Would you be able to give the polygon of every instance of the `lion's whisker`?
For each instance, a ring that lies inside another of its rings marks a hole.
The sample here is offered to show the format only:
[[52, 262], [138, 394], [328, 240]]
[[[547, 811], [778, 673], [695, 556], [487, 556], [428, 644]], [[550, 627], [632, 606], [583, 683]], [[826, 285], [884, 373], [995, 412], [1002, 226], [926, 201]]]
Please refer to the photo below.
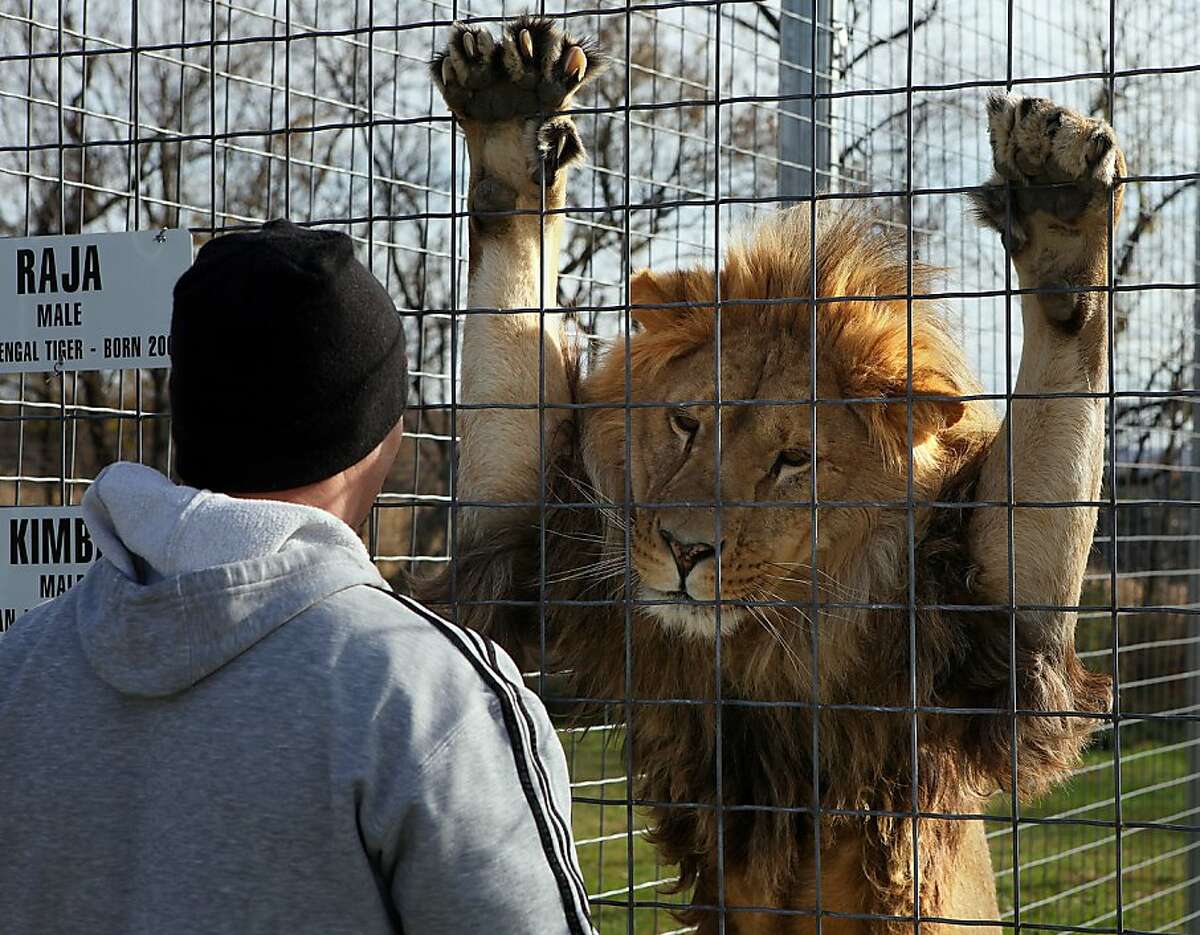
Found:
[[593, 543], [602, 544], [606, 541], [606, 537], [596, 534], [577, 531], [573, 532], [566, 532], [555, 529], [548, 525], [543, 527], [539, 525], [535, 524], [534, 528], [544, 528], [546, 533], [557, 537], [587, 543]]
[[[817, 576], [823, 576], [823, 580], [818, 580], [819, 587], [848, 601], [860, 601], [865, 599], [865, 595], [845, 584], [822, 570], [816, 569]], [[780, 581], [805, 585], [811, 587], [814, 583], [811, 578], [798, 577], [791, 575], [783, 575], [767, 572], [766, 576]], [[785, 563], [766, 563], [772, 565], [781, 566]], [[785, 564], [800, 566], [802, 563], [787, 563]], [[801, 566], [807, 570], [812, 566]]]
[[791, 663], [799, 680], [803, 681], [807, 670], [795, 649], [789, 645], [778, 628], [771, 623], [762, 607], [747, 604], [746, 608], [754, 620], [759, 623], [773, 640], [782, 650]]
[[602, 580], [620, 571], [623, 566], [615, 559], [603, 559], [594, 563], [545, 576], [546, 583], [556, 584], [576, 580], [587, 577], [595, 576]]
[[[831, 597], [839, 598], [846, 602], [859, 602], [864, 600], [865, 598], [862, 594], [845, 588], [838, 588], [828, 585], [818, 585], [818, 590], [822, 592], [827, 592]], [[780, 576], [769, 576], [781, 581], [800, 584], [806, 584], [811, 586], [811, 582], [800, 579], [791, 578]]]
[[[777, 612], [784, 608], [795, 611], [808, 625], [811, 629], [815, 629], [812, 617], [808, 614], [805, 602], [795, 601], [788, 601], [773, 592], [761, 588], [761, 593], [766, 595], [765, 599], [771, 601], [771, 609]], [[817, 611], [818, 615], [827, 619], [838, 620], [848, 623], [854, 623], [853, 618], [846, 614], [840, 614], [822, 607], [818, 604]], [[780, 622], [791, 622], [780, 614]]]
[[805, 562], [765, 562], [769, 566], [814, 574], [833, 585], [844, 586], [844, 583], [827, 571], [818, 567], [816, 568], [809, 563]]
[[583, 496], [589, 502], [597, 506], [602, 517], [607, 520], [609, 524], [621, 531], [625, 531], [626, 525], [623, 518], [618, 512], [614, 503], [603, 495], [601, 491], [593, 485], [579, 477], [563, 474], [566, 478]]

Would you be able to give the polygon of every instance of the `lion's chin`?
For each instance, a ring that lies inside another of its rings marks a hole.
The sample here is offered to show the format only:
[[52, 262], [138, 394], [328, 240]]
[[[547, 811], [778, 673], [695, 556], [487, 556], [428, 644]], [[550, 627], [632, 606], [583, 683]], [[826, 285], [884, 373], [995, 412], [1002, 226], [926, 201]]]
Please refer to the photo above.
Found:
[[[679, 595], [644, 586], [639, 591], [639, 600], [653, 603], [643, 605], [642, 610], [656, 620], [667, 632], [690, 639], [715, 642], [717, 630], [717, 608], [711, 604], [699, 604]], [[743, 607], [735, 606], [721, 606], [720, 611], [720, 630], [722, 637], [730, 635], [737, 627], [744, 613]]]

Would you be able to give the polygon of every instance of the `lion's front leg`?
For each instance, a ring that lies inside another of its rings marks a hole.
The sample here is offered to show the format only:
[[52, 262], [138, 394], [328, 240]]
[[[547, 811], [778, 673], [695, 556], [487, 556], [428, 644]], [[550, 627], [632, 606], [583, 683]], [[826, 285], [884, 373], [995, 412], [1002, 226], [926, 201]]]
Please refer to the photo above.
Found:
[[[1013, 495], [1016, 501], [1047, 503], [1095, 501], [1099, 495], [1103, 465], [1104, 399], [1098, 395], [1107, 389], [1107, 274], [1111, 207], [1114, 225], [1121, 209], [1121, 192], [1116, 182], [1125, 166], [1112, 129], [1104, 122], [1087, 118], [1040, 98], [995, 97], [988, 102], [990, 133], [997, 174], [976, 200], [982, 217], [1005, 237], [1023, 290], [1050, 290], [1021, 295], [1024, 339], [1015, 395], [1089, 393], [1084, 398], [1012, 399], [1007, 420], [986, 460], [979, 488], [979, 499], [1007, 501], [1007, 438], [1011, 427]], [[1015, 510], [1016, 603], [1076, 605], [1096, 519], [1095, 507], [1034, 507]], [[971, 526], [973, 553], [981, 568], [981, 584], [989, 599], [1007, 604], [1009, 571], [1006, 510], [980, 508]], [[1052, 614], [1041, 618], [1048, 625], [1074, 615]]]
[[[985, 459], [978, 487], [978, 500], [1008, 501], [1008, 440], [1011, 436], [1012, 496], [1016, 502], [1051, 504], [1097, 501], [1103, 470], [1108, 339], [1107, 293], [1110, 232], [1121, 211], [1120, 177], [1126, 168], [1112, 127], [1041, 99], [998, 96], [989, 100], [988, 113], [996, 174], [975, 200], [982, 219], [1001, 233], [1013, 259], [1020, 283], [1024, 338], [1020, 368], [1006, 420]], [[1017, 605], [1077, 606], [1098, 512], [1094, 506], [1015, 507], [1013, 519], [1014, 569], [1009, 568], [1008, 521], [1006, 508], [977, 508], [970, 526], [971, 550], [980, 570], [979, 585], [987, 601], [1007, 605], [1012, 574]], [[1076, 615], [1072, 610], [1018, 610], [1019, 639], [1031, 665], [1049, 664], [1036, 678], [1060, 682], [1064, 688], [1082, 677], [1072, 650]], [[1076, 702], [1069, 691], [1049, 693], [1073, 708]]]
[[[461, 415], [457, 494], [462, 500], [502, 504], [537, 501], [544, 460], [550, 460], [538, 438], [553, 439], [566, 411], [537, 410], [538, 402], [559, 403], [571, 401], [559, 316], [527, 310], [554, 308], [568, 169], [584, 155], [572, 118], [563, 113], [581, 86], [598, 72], [601, 62], [591, 45], [564, 34], [550, 20], [523, 17], [506, 24], [498, 40], [485, 28], [457, 23], [446, 49], [432, 63], [433, 79], [465, 131], [470, 167], [468, 206], [470, 214], [469, 307], [463, 328], [461, 402], [471, 405], [494, 405], [495, 409], [465, 409]], [[463, 531], [476, 538], [487, 530], [529, 523], [537, 511], [472, 507], [463, 511]], [[477, 309], [523, 309], [528, 311], [486, 314]]]

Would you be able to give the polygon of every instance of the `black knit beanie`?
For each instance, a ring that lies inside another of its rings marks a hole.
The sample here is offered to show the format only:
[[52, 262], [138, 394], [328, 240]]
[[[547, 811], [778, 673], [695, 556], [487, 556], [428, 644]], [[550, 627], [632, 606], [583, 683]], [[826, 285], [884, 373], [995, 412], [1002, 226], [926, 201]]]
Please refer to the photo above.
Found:
[[355, 259], [351, 238], [336, 231], [303, 229], [285, 220], [274, 220], [255, 231], [225, 235], [206, 243], [175, 286], [171, 332], [170, 392], [178, 477], [188, 485], [226, 492], [271, 492], [305, 485], [333, 476], [368, 455], [402, 418], [406, 397], [405, 341], [400, 317], [382, 284]]

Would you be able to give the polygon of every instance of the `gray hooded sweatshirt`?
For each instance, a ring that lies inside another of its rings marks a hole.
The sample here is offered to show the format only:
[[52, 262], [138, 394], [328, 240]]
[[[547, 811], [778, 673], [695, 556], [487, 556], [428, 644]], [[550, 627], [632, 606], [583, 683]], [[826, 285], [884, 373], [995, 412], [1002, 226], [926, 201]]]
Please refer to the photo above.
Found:
[[103, 557], [72, 591], [27, 613], [0, 641], [0, 929], [5, 935], [61, 933], [185, 935], [189, 933], [588, 933], [586, 898], [570, 837], [568, 780], [563, 752], [542, 706], [501, 649], [390, 593], [353, 530], [322, 510], [277, 502], [240, 500], [173, 484], [147, 467], [118, 463], [103, 472], [84, 498], [85, 517]]

